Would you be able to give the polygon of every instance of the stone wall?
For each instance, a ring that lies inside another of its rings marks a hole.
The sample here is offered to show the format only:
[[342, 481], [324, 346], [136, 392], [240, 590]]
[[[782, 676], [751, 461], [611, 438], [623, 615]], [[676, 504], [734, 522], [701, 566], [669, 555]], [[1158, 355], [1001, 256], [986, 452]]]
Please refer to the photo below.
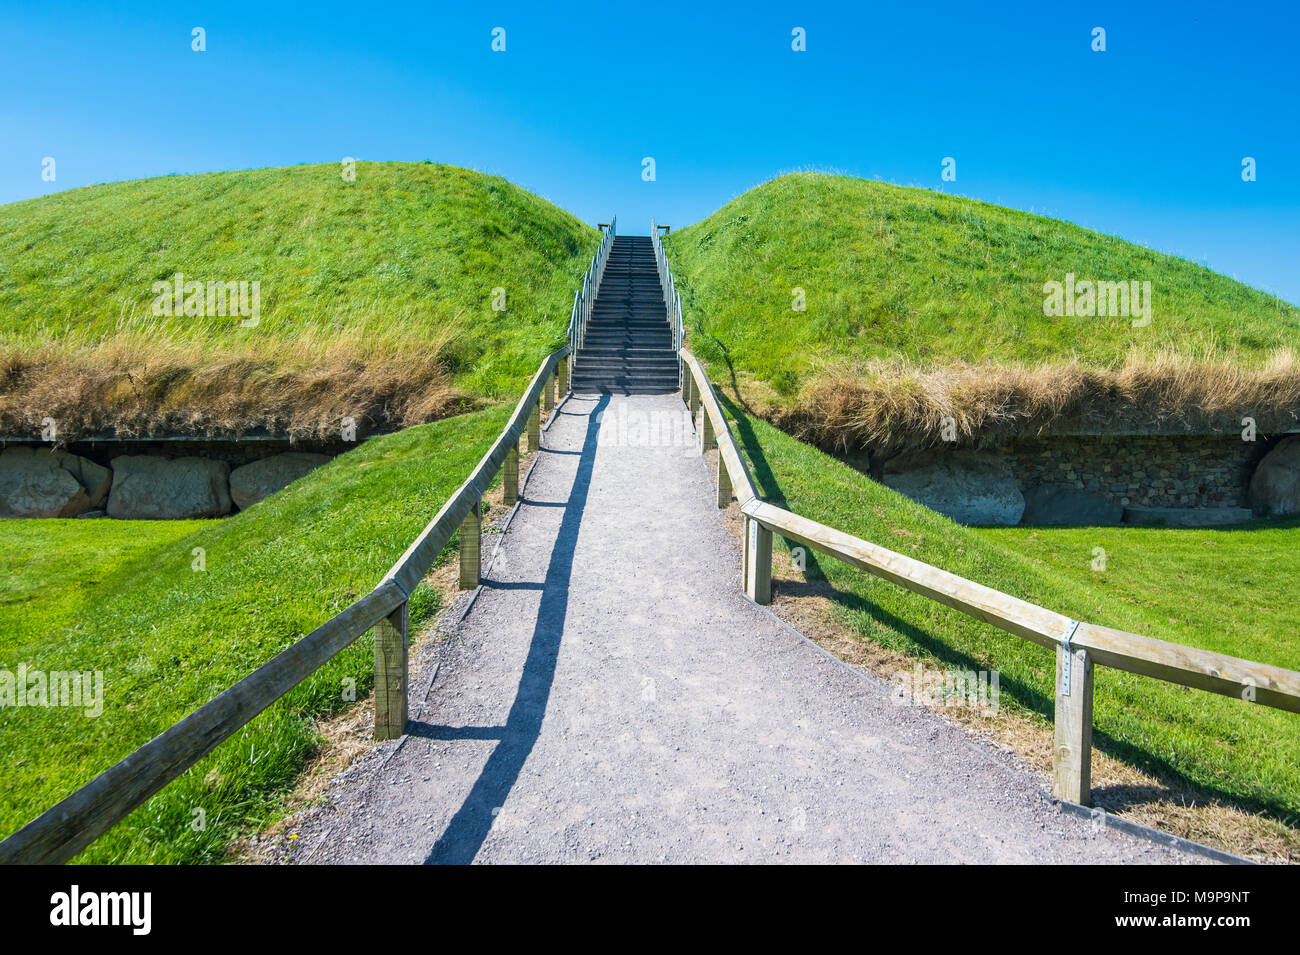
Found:
[[1244, 442], [1238, 434], [1222, 435], [1134, 436], [1055, 436], [1017, 439], [987, 451], [1007, 457], [1022, 491], [1039, 485], [1072, 488], [1098, 494], [1121, 506], [1194, 508], [1246, 506], [1250, 475], [1271, 444], [1265, 441]]
[[0, 443], [0, 517], [108, 517], [124, 519], [186, 519], [218, 517], [249, 507], [293, 482], [347, 448], [318, 444], [309, 452], [300, 443], [291, 451], [288, 441], [118, 441], [74, 442], [70, 450], [25, 442]]
[[869, 460], [871, 477], [963, 524], [1108, 525], [1123, 523], [1174, 526], [1209, 526], [1237, 523], [1257, 517], [1300, 514], [1300, 434], [1246, 442], [1238, 435], [1056, 435], [988, 440], [974, 447], [947, 444]]
[[[124, 456], [146, 456], [172, 459], [194, 457], [224, 462], [233, 470], [249, 463], [291, 451], [321, 453], [332, 457], [356, 447], [358, 443], [345, 443], [341, 441], [306, 441], [292, 442], [287, 439], [217, 440], [186, 439], [121, 439], [76, 441], [66, 445], [65, 450], [108, 468], [113, 458]], [[22, 441], [15, 444], [35, 447], [50, 445], [31, 441]], [[14, 442], [7, 442], [0, 449], [15, 446]]]

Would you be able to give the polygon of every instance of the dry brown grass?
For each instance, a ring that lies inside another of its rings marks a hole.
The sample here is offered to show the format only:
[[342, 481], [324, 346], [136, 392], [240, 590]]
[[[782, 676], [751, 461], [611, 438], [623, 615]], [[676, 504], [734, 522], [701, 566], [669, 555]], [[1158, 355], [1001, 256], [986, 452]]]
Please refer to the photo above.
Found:
[[479, 407], [483, 402], [455, 390], [442, 359], [442, 342], [373, 341], [359, 335], [238, 343], [215, 351], [209, 343], [121, 334], [100, 344], [36, 348], [0, 345], [0, 435], [36, 437], [46, 416], [56, 421], [60, 442], [87, 436], [147, 437], [165, 434], [222, 437], [267, 433], [295, 438], [337, 437], [344, 417], [354, 418], [360, 431], [389, 430], [423, 423]]
[[900, 360], [880, 360], [829, 367], [813, 379], [791, 406], [765, 401], [764, 416], [787, 432], [833, 452], [888, 451], [940, 443], [942, 420], [951, 418], [958, 441], [969, 442], [999, 434], [1078, 430], [1097, 432], [1239, 431], [1242, 416], [1252, 416], [1261, 432], [1293, 427], [1300, 418], [1300, 357], [1290, 349], [1277, 350], [1263, 366], [1252, 367], [1231, 359], [1191, 356], [1170, 351], [1134, 352], [1114, 368], [1087, 367], [1076, 360], [1035, 366], [951, 364], [927, 367]]

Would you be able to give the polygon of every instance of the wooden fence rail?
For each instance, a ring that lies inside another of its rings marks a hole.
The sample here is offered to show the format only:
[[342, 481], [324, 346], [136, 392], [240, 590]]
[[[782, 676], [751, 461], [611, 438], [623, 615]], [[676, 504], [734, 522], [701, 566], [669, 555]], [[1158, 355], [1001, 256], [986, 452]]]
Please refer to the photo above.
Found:
[[683, 368], [683, 398], [694, 419], [701, 408], [705, 417], [698, 423], [702, 451], [715, 440], [719, 451], [718, 507], [727, 507], [734, 492], [743, 516], [742, 575], [744, 592], [758, 604], [770, 603], [772, 535], [777, 534], [1057, 652], [1053, 790], [1056, 797], [1086, 806], [1090, 803], [1093, 665], [1101, 665], [1293, 712], [1300, 712], [1300, 673], [1075, 620], [840, 531], [761, 500], [711, 384], [700, 362], [684, 346], [680, 351]]
[[375, 738], [392, 739], [404, 734], [408, 713], [407, 615], [410, 595], [456, 531], [460, 530], [461, 588], [479, 584], [481, 498], [498, 471], [505, 469], [504, 482], [508, 499], [517, 496], [520, 440], [527, 428], [530, 451], [539, 448], [538, 408], [554, 406], [554, 386], [562, 382], [561, 398], [567, 393], [569, 350], [567, 345], [544, 359], [505, 427], [468, 477], [371, 592], [280, 653], [258, 669], [96, 777], [0, 843], [0, 864], [56, 864], [68, 861], [369, 630], [375, 629], [374, 670]]

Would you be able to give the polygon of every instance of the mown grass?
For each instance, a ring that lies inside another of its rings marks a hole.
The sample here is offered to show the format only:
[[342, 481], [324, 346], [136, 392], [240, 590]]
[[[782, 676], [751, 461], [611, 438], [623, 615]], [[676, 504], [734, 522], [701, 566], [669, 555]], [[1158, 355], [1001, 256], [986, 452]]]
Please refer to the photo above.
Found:
[[1300, 518], [1213, 529], [1126, 527], [1020, 527], [980, 528], [975, 533], [1066, 578], [1091, 587], [1110, 604], [1137, 606], [1164, 629], [1162, 638], [1300, 670], [1300, 608], [1290, 596], [1300, 547]]
[[[0, 531], [5, 580], [0, 603], [0, 667], [104, 671], [105, 709], [97, 719], [66, 708], [5, 708], [0, 726], [0, 834], [13, 831], [370, 590], [494, 440], [511, 409], [505, 405], [372, 439], [248, 510], [224, 520], [206, 522], [2, 521]], [[357, 642], [81, 855], [86, 862], [207, 862], [219, 860], [232, 839], [269, 818], [318, 743], [312, 719], [345, 707], [344, 681], [354, 681], [358, 699], [372, 687], [372, 644], [368, 635]], [[415, 622], [436, 608], [441, 596], [424, 584], [411, 597]], [[193, 570], [195, 548], [203, 548], [206, 571]], [[203, 810], [206, 826], [195, 829], [196, 810]]]
[[[337, 164], [167, 177], [88, 187], [0, 207], [0, 426], [38, 431], [41, 416], [55, 417], [62, 431], [110, 429], [239, 433], [253, 427], [298, 433], [332, 430], [344, 412], [393, 427], [438, 418], [486, 399], [515, 396], [544, 356], [564, 341], [574, 288], [599, 239], [595, 228], [502, 179], [439, 163], [358, 163], [354, 181], [345, 181]], [[191, 281], [260, 281], [261, 309], [256, 327], [242, 327], [240, 317], [153, 316], [154, 284], [179, 272]], [[496, 289], [504, 290], [505, 311], [493, 310]]]
[[[941, 415], [952, 415], [965, 435], [993, 426], [1043, 424], [1059, 417], [1126, 417], [1125, 426], [1204, 415], [1276, 414], [1293, 423], [1300, 410], [1300, 308], [1187, 261], [1066, 223], [960, 197], [835, 175], [798, 173], [755, 187], [700, 222], [674, 232], [665, 240], [682, 295], [691, 348], [730, 385], [761, 405], [766, 416], [823, 446], [863, 447], [884, 440], [936, 439]], [[1083, 280], [1151, 282], [1154, 314], [1146, 327], [1134, 327], [1130, 317], [1045, 317], [1043, 283], [1064, 280], [1068, 272]], [[1272, 367], [1259, 383], [1222, 388], [1223, 364], [1251, 371]], [[805, 293], [805, 310], [794, 309], [796, 288]]]
[[[835, 458], [793, 438], [727, 402], [761, 495], [795, 512], [986, 585], [1074, 617], [1162, 639], [1300, 670], [1300, 653], [1289, 576], [1300, 541], [1298, 520], [1249, 531], [1082, 530], [1046, 533], [1015, 529], [988, 531], [962, 527], [879, 484]], [[1253, 811], [1263, 811], [1293, 826], [1300, 824], [1300, 723], [1294, 715], [1099, 667], [1095, 677], [1094, 742], [1104, 750], [1149, 772], [1169, 774]], [[840, 620], [861, 638], [950, 668], [999, 670], [1002, 706], [1035, 718], [1052, 719], [1054, 657], [1047, 651], [827, 557], [808, 554], [808, 574], [831, 584]], [[1107, 573], [1093, 576], [1089, 565], [1095, 545], [1110, 553]]]
[[119, 521], [71, 519], [9, 520], [0, 521], [1, 552], [0, 620], [6, 634], [0, 646], [23, 647], [42, 641], [73, 623], [80, 616], [93, 614], [96, 591], [104, 582], [126, 572], [141, 559], [147, 562], [155, 551], [172, 546], [205, 525], [203, 521]]

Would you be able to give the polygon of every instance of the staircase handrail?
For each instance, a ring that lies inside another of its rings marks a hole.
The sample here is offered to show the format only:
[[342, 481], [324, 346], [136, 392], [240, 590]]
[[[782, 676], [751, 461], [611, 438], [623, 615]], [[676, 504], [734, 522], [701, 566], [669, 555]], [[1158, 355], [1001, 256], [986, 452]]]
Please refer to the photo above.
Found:
[[572, 372], [577, 362], [578, 354], [584, 343], [587, 327], [591, 317], [597, 292], [601, 283], [616, 234], [616, 215], [607, 226], [602, 226], [603, 236], [600, 244], [584, 276], [580, 290], [576, 292], [567, 334], [570, 350], [570, 381], [572, 381]]
[[662, 289], [668, 320], [672, 334], [673, 350], [679, 362], [679, 384], [684, 373], [682, 366], [681, 351], [684, 343], [685, 331], [682, 316], [680, 295], [675, 286], [675, 282], [658, 231], [659, 227], [652, 216], [650, 233], [657, 269]]

